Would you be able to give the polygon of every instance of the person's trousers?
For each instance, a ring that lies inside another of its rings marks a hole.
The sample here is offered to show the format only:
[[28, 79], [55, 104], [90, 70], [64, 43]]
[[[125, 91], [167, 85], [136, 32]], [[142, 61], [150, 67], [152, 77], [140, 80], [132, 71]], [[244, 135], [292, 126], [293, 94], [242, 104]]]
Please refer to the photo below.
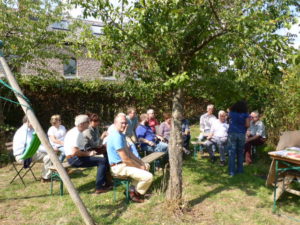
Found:
[[[52, 166], [52, 163], [48, 154], [43, 152], [36, 152], [36, 153], [32, 158], [32, 162], [36, 162], [40, 161], [44, 163], [42, 170], [42, 178], [46, 179], [50, 179], [51, 172], [49, 168]], [[22, 161], [21, 156], [23, 155], [19, 155], [15, 157], [15, 158], [18, 163], [23, 163], [23, 159]]]
[[184, 133], [183, 138], [183, 147], [187, 149], [188, 151], [189, 149], [189, 144], [191, 136], [189, 135], [185, 135]]
[[256, 146], [263, 145], [265, 143], [265, 139], [260, 137], [256, 139], [245, 143], [244, 153], [245, 157], [245, 162], [249, 164], [253, 163], [252, 162], [252, 158], [251, 151], [252, 146]]
[[105, 184], [105, 179], [107, 167], [107, 162], [106, 158], [102, 157], [92, 157], [94, 156], [88, 157], [81, 157], [75, 156], [73, 157], [68, 159], [69, 164], [73, 166], [74, 167], [82, 167], [84, 168], [97, 166], [98, 167], [96, 179], [96, 189], [103, 189], [103, 187]]
[[225, 161], [225, 148], [227, 140], [227, 138], [213, 137], [213, 138], [205, 142], [207, 143], [205, 144], [208, 150], [210, 157], [213, 158], [214, 156], [215, 149], [212, 147], [216, 145], [218, 147], [220, 155], [220, 161]]
[[228, 145], [227, 145], [229, 157], [229, 174], [232, 176], [238, 173], [243, 173], [243, 166], [244, 152], [245, 138], [245, 134], [239, 133], [229, 133], [228, 136]]
[[151, 185], [152, 184], [153, 176], [151, 173], [145, 170], [139, 169], [135, 167], [130, 167], [123, 163], [111, 167], [111, 171], [114, 177], [115, 176], [119, 176], [130, 177], [132, 180], [132, 185], [135, 186], [136, 191], [140, 194], [143, 195], [145, 194]]

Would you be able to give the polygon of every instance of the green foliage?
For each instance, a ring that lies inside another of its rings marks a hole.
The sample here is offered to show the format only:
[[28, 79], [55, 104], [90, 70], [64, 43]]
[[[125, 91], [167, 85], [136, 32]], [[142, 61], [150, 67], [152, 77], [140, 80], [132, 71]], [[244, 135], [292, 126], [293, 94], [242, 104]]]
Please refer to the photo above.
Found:
[[62, 59], [66, 58], [66, 54], [61, 50], [65, 48], [65, 41], [67, 36], [67, 32], [51, 30], [50, 27], [56, 22], [61, 22], [62, 19], [67, 16], [64, 12], [67, 7], [61, 1], [53, 0], [48, 1], [42, 0], [35, 1], [29, 0], [24, 0], [20, 1], [16, 0], [5, 0], [0, 2], [0, 38], [4, 43], [4, 56], [7, 60], [11, 68], [15, 72], [20, 72], [21, 66], [28, 62], [35, 62], [35, 70], [41, 70], [44, 72], [52, 72], [44, 69], [45, 67], [45, 59], [50, 58], [55, 58]]
[[[108, 82], [99, 80], [89, 81], [59, 79], [54, 77], [45, 78], [36, 76], [19, 76], [18, 81], [26, 97], [28, 97], [39, 120], [44, 128], [48, 130], [50, 115], [57, 114], [62, 114], [63, 122], [70, 129], [73, 125], [75, 116], [81, 113], [94, 112], [99, 114], [103, 125], [111, 123], [115, 114], [122, 111], [126, 113], [126, 108], [130, 106], [135, 106], [139, 113], [143, 113], [149, 108], [154, 108], [158, 115], [158, 118], [162, 118], [162, 112], [171, 112], [171, 92], [141, 81], [137, 82]], [[23, 112], [20, 108], [20, 106], [0, 100], [5, 104], [3, 108], [6, 123], [16, 126], [20, 125]], [[189, 113], [185, 114], [188, 118], [197, 117], [203, 110], [205, 106], [203, 99], [192, 97], [187, 97], [184, 105]], [[13, 94], [9, 89], [1, 88], [0, 95], [14, 100], [15, 98]]]
[[267, 97], [268, 104], [265, 111], [265, 119], [268, 125], [268, 131], [270, 138], [273, 143], [277, 143], [280, 132], [291, 130], [300, 130], [300, 64], [297, 65], [295, 65], [284, 72], [283, 78], [279, 85], [274, 88], [271, 95]]

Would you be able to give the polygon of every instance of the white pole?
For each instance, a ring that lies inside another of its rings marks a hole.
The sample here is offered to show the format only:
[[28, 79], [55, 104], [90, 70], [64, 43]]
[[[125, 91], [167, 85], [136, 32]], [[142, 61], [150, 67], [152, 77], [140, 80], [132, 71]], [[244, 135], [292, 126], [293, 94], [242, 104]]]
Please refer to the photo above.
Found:
[[[83, 219], [87, 225], [94, 225], [93, 219], [91, 217], [74, 186], [69, 177], [66, 171], [60, 162], [49, 141], [46, 135], [34, 113], [30, 108], [29, 104], [21, 97], [19, 95], [15, 94], [19, 102], [29, 121], [32, 125], [40, 140], [42, 144], [46, 149], [49, 156], [52, 162], [56, 167], [59, 174], [68, 190], [73, 201], [78, 208], [80, 212]], [[0, 55], [0, 61], [3, 67], [6, 74], [7, 79], [12, 88], [14, 88], [18, 92], [23, 95], [23, 94], [15, 78], [11, 72], [4, 58]]]

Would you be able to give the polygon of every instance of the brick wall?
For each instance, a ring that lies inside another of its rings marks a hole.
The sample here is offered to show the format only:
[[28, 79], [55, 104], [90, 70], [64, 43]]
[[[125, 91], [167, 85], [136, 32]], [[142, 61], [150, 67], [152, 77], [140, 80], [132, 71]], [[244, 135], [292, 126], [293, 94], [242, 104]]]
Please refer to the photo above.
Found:
[[[101, 65], [102, 64], [98, 61], [93, 59], [79, 58], [77, 60], [77, 67], [76, 76], [69, 76], [71, 77], [75, 77], [85, 79], [93, 79], [101, 77], [99, 73], [99, 69]], [[25, 75], [28, 74], [33, 75], [37, 75], [38, 71], [34, 68], [36, 67], [45, 68], [45, 69], [53, 71], [55, 74], [59, 75], [64, 76], [64, 74], [63, 63], [58, 59], [47, 59], [46, 62], [46, 67], [44, 66], [39, 65], [38, 61], [30, 63], [28, 63], [23, 67], [21, 69], [21, 73]], [[1, 69], [0, 72], [1, 74]]]

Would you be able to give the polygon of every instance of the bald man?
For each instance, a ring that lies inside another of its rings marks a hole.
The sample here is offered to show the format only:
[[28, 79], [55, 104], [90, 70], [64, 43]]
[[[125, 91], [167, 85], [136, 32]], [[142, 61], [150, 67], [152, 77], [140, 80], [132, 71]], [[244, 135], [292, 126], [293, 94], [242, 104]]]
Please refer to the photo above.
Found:
[[146, 164], [132, 153], [126, 143], [126, 139], [124, 133], [127, 125], [127, 121], [126, 116], [122, 114], [118, 114], [115, 119], [113, 127], [110, 132], [107, 142], [107, 152], [112, 174], [114, 176], [121, 176], [130, 177], [132, 180], [132, 184], [135, 188], [130, 190], [130, 196], [132, 201], [139, 203], [144, 202], [143, 198], [145, 194], [149, 188], [151, 184], [153, 179], [153, 175], [148, 171], [149, 167], [149, 164]]

